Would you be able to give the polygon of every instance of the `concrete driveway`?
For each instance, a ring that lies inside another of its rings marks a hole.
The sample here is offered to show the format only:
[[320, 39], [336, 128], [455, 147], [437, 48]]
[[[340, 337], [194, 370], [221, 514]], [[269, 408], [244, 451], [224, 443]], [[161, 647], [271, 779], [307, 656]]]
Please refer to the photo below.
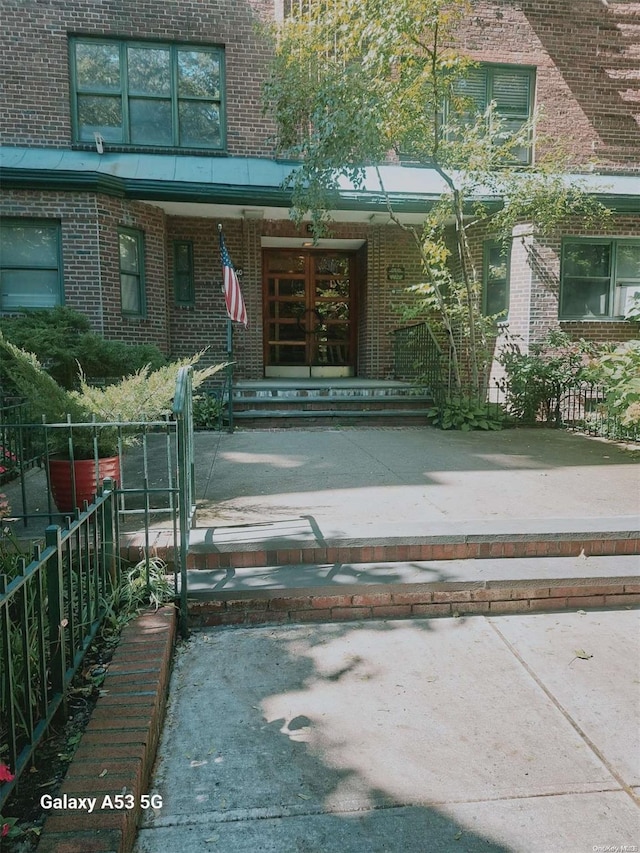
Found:
[[196, 634], [177, 651], [168, 713], [152, 790], [163, 795], [163, 808], [148, 814], [138, 839], [137, 853], [203, 853], [434, 853], [493, 851], [586, 853], [609, 850], [637, 850], [640, 843], [640, 736], [640, 610], [613, 611], [249, 629], [221, 629]]

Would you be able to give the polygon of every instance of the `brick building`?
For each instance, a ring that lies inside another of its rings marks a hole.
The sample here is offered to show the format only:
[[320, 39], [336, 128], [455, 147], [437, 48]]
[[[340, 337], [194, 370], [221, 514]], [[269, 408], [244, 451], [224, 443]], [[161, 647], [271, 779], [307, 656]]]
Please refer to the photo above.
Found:
[[[0, 312], [65, 303], [88, 314], [95, 329], [111, 339], [157, 343], [164, 352], [179, 356], [209, 345], [212, 360], [222, 360], [226, 338], [217, 225], [223, 223], [229, 253], [240, 273], [251, 325], [235, 334], [238, 376], [253, 379], [269, 376], [357, 376], [383, 379], [393, 375], [391, 331], [400, 324], [396, 307], [407, 286], [420, 280], [420, 265], [405, 234], [389, 223], [372, 178], [360, 192], [344, 186], [332, 238], [312, 247], [307, 229], [293, 226], [282, 182], [291, 166], [273, 158], [272, 127], [263, 114], [261, 93], [270, 50], [257, 25], [282, 13], [282, 0], [49, 0], [0, 0], [3, 86], [2, 93]], [[540, 135], [563, 135], [570, 143], [577, 172], [588, 172], [594, 190], [616, 213], [607, 234], [588, 233], [574, 221], [554, 240], [539, 242], [526, 233], [515, 236], [507, 270], [492, 262], [492, 245], [479, 238], [475, 250], [485, 272], [485, 298], [492, 311], [508, 308], [510, 329], [527, 341], [539, 339], [551, 325], [594, 339], [621, 340], [636, 336], [638, 326], [623, 320], [625, 306], [640, 283], [640, 2], [582, 0], [578, 16], [573, 0], [476, 0], [459, 34], [461, 48], [481, 64], [473, 74], [478, 93], [501, 104], [501, 93], [508, 89], [512, 114], [525, 119], [537, 103], [544, 106]], [[384, 166], [388, 187], [405, 221], [420, 221], [419, 209], [440, 194], [441, 184], [431, 169], [399, 164]]]

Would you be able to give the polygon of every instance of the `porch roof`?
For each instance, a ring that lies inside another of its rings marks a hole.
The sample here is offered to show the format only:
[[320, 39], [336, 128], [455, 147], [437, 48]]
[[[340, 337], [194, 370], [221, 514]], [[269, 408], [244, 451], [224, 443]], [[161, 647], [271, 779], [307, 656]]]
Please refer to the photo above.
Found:
[[[57, 189], [69, 191], [91, 191], [152, 202], [185, 203], [246, 208], [265, 207], [275, 208], [283, 214], [290, 204], [290, 192], [282, 185], [295, 166], [293, 162], [262, 158], [111, 152], [42, 148], [5, 147], [0, 152], [0, 179], [5, 188], [40, 189]], [[433, 168], [401, 165], [384, 165], [380, 170], [384, 186], [395, 208], [403, 214], [421, 213], [447, 189], [444, 182]], [[567, 175], [567, 181], [580, 180], [604, 203], [617, 212], [640, 213], [640, 175], [590, 175]], [[367, 168], [361, 189], [342, 179], [335, 207], [337, 211], [358, 211], [370, 217], [373, 212], [386, 212], [386, 204], [376, 169]], [[499, 206], [500, 198], [496, 192], [479, 189], [476, 200]]]

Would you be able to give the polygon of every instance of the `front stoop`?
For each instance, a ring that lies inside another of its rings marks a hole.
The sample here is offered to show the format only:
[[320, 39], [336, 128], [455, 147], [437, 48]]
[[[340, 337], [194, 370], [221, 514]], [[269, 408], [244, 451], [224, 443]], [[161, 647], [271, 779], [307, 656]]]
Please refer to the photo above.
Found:
[[427, 422], [427, 414], [433, 404], [432, 395], [428, 388], [398, 381], [345, 379], [335, 380], [290, 380], [266, 379], [254, 382], [241, 381], [234, 388], [233, 417], [236, 424], [243, 427], [276, 428], [298, 426], [367, 424], [386, 426]]
[[[163, 722], [176, 634], [176, 610], [169, 606], [139, 616], [125, 627], [109, 667], [98, 702], [79, 744], [57, 797], [97, 797], [97, 803], [93, 812], [64, 810], [51, 812], [46, 820], [36, 853], [127, 853], [133, 848], [141, 815], [141, 796], [152, 793], [148, 787]], [[112, 798], [121, 794], [131, 795], [132, 808], [113, 809], [100, 807], [106, 794]]]

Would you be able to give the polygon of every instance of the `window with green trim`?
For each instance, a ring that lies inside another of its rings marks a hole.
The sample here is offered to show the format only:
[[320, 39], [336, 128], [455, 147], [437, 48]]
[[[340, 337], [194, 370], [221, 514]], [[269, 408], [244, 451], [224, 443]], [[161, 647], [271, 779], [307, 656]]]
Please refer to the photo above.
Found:
[[121, 305], [122, 314], [137, 317], [145, 316], [146, 312], [144, 269], [144, 237], [141, 231], [123, 228], [118, 231], [119, 243], [119, 254]]
[[73, 38], [71, 42], [72, 100], [75, 142], [93, 142], [98, 133], [106, 143], [169, 147], [220, 149], [224, 148], [224, 52], [221, 48], [144, 42], [127, 42], [97, 39]]
[[482, 301], [483, 313], [488, 316], [501, 315], [500, 320], [506, 320], [509, 307], [509, 258], [508, 251], [498, 243], [487, 241], [484, 245], [483, 272], [483, 282]]
[[[478, 114], [483, 114], [491, 103], [495, 103], [495, 115], [501, 120], [501, 132], [507, 138], [518, 133], [532, 117], [535, 83], [535, 69], [514, 66], [483, 65], [470, 67], [463, 76], [455, 82], [453, 89], [458, 114], [463, 118], [468, 115], [468, 122], [473, 122]], [[531, 162], [531, 144], [514, 149], [514, 162], [525, 165]], [[449, 110], [453, 109], [450, 103]]]
[[640, 294], [640, 241], [628, 239], [567, 238], [563, 241], [560, 292], [560, 319], [585, 319], [623, 317], [632, 305], [635, 294]]
[[16, 311], [22, 308], [50, 308], [62, 303], [63, 297], [61, 250], [61, 231], [59, 222], [23, 219], [8, 219], [0, 221], [0, 311], [7, 312]]
[[193, 256], [193, 243], [189, 241], [173, 241], [173, 266], [174, 298], [177, 306], [193, 306], [195, 302]]

